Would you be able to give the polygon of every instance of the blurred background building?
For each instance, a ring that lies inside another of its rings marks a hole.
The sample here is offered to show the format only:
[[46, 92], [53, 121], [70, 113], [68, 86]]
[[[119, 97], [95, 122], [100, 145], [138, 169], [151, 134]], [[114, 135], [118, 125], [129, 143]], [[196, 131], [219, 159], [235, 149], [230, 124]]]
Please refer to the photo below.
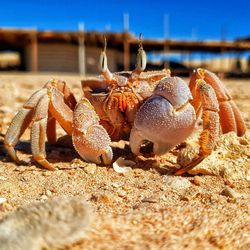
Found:
[[[136, 56], [138, 48], [138, 39], [132, 34], [128, 32], [117, 33], [107, 32], [103, 33], [99, 32], [85, 32], [81, 30], [75, 32], [53, 31], [39, 31], [30, 29], [0, 29], [0, 70], [38, 71], [41, 72], [66, 72], [88, 74], [99, 74], [98, 64], [100, 52], [103, 47], [104, 34], [108, 42], [107, 50], [109, 67], [112, 72], [133, 69], [136, 62]], [[250, 51], [250, 39], [246, 39], [231, 41], [197, 41], [193, 40], [149, 39], [143, 40], [143, 45], [148, 55], [148, 61], [147, 70], [167, 68], [171, 68], [174, 74], [188, 75], [193, 68], [204, 67], [218, 73], [229, 75], [250, 75], [250, 57], [245, 57], [245, 52]]]

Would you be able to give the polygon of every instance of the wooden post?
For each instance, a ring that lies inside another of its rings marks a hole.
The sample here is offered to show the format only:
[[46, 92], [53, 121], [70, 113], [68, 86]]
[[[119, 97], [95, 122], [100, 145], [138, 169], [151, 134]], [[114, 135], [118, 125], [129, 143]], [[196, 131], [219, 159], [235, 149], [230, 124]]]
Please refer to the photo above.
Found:
[[219, 75], [223, 80], [225, 76], [225, 70], [223, 68], [225, 67], [224, 63], [225, 63], [223, 59], [224, 57], [224, 49], [225, 48], [221, 47], [221, 51], [220, 55], [221, 53], [220, 60], [220, 64]]
[[80, 75], [85, 75], [86, 73], [86, 69], [85, 54], [85, 50], [84, 33], [84, 23], [79, 23], [79, 27], [78, 40], [78, 44], [79, 48], [78, 49], [79, 71]]
[[31, 43], [31, 69], [34, 73], [35, 72], [38, 70], [38, 46], [37, 31], [33, 31], [35, 32], [32, 32]]
[[191, 68], [192, 68], [191, 61], [191, 52], [189, 51], [187, 52], [188, 62], [188, 67]]
[[129, 71], [130, 65], [130, 45], [128, 40], [129, 30], [129, 13], [124, 13], [123, 16], [124, 33], [124, 37], [123, 48], [124, 48], [123, 53], [123, 57], [124, 71]]
[[164, 42], [164, 54], [167, 59], [165, 60], [164, 61], [164, 68], [166, 69], [170, 69], [170, 65], [169, 60], [166, 55], [169, 55], [169, 44], [168, 46], [166, 39]]
[[130, 69], [130, 45], [128, 40], [126, 39], [125, 39], [123, 44], [124, 46], [124, 71], [129, 71]]

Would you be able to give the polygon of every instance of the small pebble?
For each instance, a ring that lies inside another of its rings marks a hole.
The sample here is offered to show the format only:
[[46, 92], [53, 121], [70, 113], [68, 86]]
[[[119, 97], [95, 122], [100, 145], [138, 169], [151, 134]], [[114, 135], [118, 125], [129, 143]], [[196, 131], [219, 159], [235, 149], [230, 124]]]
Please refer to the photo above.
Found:
[[124, 184], [123, 182], [114, 182], [116, 183], [112, 183], [112, 186], [116, 188], [122, 187]]
[[92, 194], [91, 200], [92, 199], [94, 201], [101, 203], [107, 204], [112, 203], [112, 200], [110, 196], [106, 194]]
[[245, 138], [239, 138], [239, 141], [241, 145], [248, 145], [249, 143], [247, 139]]
[[181, 195], [180, 198], [180, 200], [185, 201], [190, 201], [191, 198], [189, 196]]
[[185, 166], [189, 164], [199, 152], [199, 147], [195, 144], [187, 144], [187, 146], [179, 151], [178, 153], [177, 162], [180, 166]]
[[238, 199], [240, 195], [236, 191], [229, 187], [225, 187], [220, 194], [224, 196], [225, 196], [236, 199], [237, 197]]
[[137, 169], [134, 169], [134, 175], [136, 176], [140, 176], [144, 174], [145, 170], [139, 168], [135, 168]]
[[230, 180], [226, 179], [224, 180], [224, 184], [230, 187], [230, 188], [234, 188], [234, 185]]
[[125, 197], [127, 193], [123, 190], [121, 190], [117, 192], [118, 196], [121, 197]]
[[167, 201], [167, 197], [163, 194], [160, 198], [160, 200], [165, 201]]
[[0, 180], [3, 181], [7, 180], [7, 178], [3, 176], [0, 176]]
[[48, 170], [45, 171], [41, 174], [44, 174], [42, 175], [46, 177], [51, 175], [53, 172], [51, 171], [46, 171]]
[[92, 174], [91, 175], [95, 174], [96, 170], [96, 165], [94, 164], [89, 164], [91, 165], [86, 165], [88, 166], [84, 167], [84, 171], [88, 174]]
[[47, 200], [48, 199], [47, 195], [42, 195], [41, 198], [43, 200]]
[[51, 196], [52, 194], [53, 193], [49, 190], [45, 190], [47, 191], [45, 192], [47, 196]]
[[134, 220], [132, 222], [133, 225], [137, 225], [138, 223], [138, 221]]
[[72, 160], [70, 164], [70, 165], [72, 168], [83, 167], [87, 166], [87, 163], [86, 163], [81, 160], [77, 158], [77, 159]]
[[142, 199], [142, 202], [152, 203], [156, 203], [159, 201], [155, 198], [153, 197], [150, 197]]
[[13, 111], [13, 109], [7, 106], [1, 106], [0, 108], [0, 112], [5, 113], [12, 113]]
[[5, 203], [7, 200], [6, 198], [2, 197], [0, 197], [0, 205]]
[[249, 181], [250, 181], [250, 173], [248, 176], [247, 174], [246, 180]]
[[203, 179], [199, 176], [195, 176], [193, 180], [193, 183], [198, 186], [199, 186], [203, 183]]
[[129, 186], [122, 186], [122, 189], [126, 191], [132, 190], [131, 189], [131, 187]]
[[185, 189], [191, 186], [191, 182], [186, 178], [178, 176], [165, 176], [164, 179], [165, 186], [166, 185], [172, 188], [177, 190], [184, 189]]

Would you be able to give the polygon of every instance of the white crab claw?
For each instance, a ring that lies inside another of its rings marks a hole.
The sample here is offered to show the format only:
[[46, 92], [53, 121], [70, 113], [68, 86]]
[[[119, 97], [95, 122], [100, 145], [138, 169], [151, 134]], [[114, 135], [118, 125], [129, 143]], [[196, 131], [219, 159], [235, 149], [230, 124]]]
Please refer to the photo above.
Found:
[[83, 152], [77, 150], [80, 155], [84, 160], [88, 162], [92, 162], [98, 164], [104, 163], [102, 164], [107, 165], [111, 164], [113, 156], [112, 150], [111, 147], [107, 147], [107, 149], [101, 150], [101, 151], [98, 155], [96, 152], [92, 152], [87, 149], [83, 150]]
[[88, 162], [92, 162], [97, 164], [101, 164], [103, 161], [103, 164], [108, 165], [112, 162], [113, 155], [112, 150], [110, 146], [111, 141], [106, 131], [102, 126], [98, 125], [94, 125], [89, 128], [87, 133], [84, 133], [78, 130], [73, 130], [72, 139], [73, 137], [73, 144], [76, 150], [83, 159]]
[[98, 124], [99, 119], [95, 111], [89, 101], [84, 97], [77, 105], [74, 112], [73, 123], [73, 127], [72, 138], [73, 144], [76, 150], [83, 159], [89, 162], [93, 162], [97, 164], [101, 164], [102, 162], [106, 165], [110, 164], [112, 160], [113, 156], [112, 150], [110, 146], [111, 142], [110, 138], [106, 130], [102, 126]]
[[[145, 140], [153, 142], [153, 150], [155, 154], [160, 155], [168, 151], [178, 144], [185, 140], [193, 131], [196, 120], [196, 115], [193, 106], [188, 101], [191, 95], [186, 83], [178, 78], [166, 78], [157, 85], [155, 90], [155, 94], [151, 97], [141, 106], [136, 115], [133, 127], [130, 136], [130, 141], [131, 149], [134, 154], [140, 154], [140, 147]], [[178, 91], [182, 93], [177, 98], [174, 98]]]

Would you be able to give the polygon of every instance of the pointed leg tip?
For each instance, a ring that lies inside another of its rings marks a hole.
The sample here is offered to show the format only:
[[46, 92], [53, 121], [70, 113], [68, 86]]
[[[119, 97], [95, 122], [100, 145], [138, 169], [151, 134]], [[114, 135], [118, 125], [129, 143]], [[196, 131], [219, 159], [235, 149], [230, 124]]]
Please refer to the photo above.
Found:
[[35, 161], [40, 165], [46, 169], [49, 170], [53, 171], [57, 170], [52, 166], [52, 164], [47, 161], [44, 156], [39, 155], [37, 156], [33, 156]]
[[181, 168], [177, 170], [174, 174], [176, 176], [180, 176], [188, 171], [185, 170], [185, 168]]
[[8, 144], [4, 143], [4, 146], [8, 154], [11, 158], [11, 159], [17, 163], [19, 165], [21, 165], [22, 161], [20, 161], [13, 146]]

